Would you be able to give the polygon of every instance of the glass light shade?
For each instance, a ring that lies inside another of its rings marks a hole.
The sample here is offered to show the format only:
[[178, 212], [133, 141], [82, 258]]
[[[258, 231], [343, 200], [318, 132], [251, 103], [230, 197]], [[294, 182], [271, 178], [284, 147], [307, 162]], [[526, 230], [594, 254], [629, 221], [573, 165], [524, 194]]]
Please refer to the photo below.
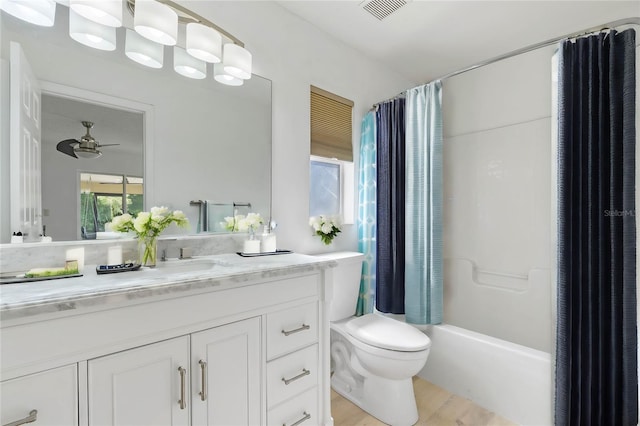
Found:
[[232, 86], [239, 86], [243, 85], [243, 80], [239, 78], [233, 76], [225, 72], [224, 68], [222, 63], [213, 64], [214, 78], [217, 82], [227, 85]]
[[250, 79], [252, 70], [252, 56], [250, 52], [242, 47], [232, 43], [228, 43], [224, 45], [223, 60], [224, 68], [225, 72], [235, 77], [242, 79]]
[[134, 25], [135, 30], [144, 37], [148, 39], [164, 45], [175, 45], [177, 41], [178, 27], [178, 16], [172, 8], [165, 4], [160, 3], [154, 0], [138, 0], [135, 2]]
[[189, 55], [186, 50], [179, 47], [174, 47], [174, 68], [176, 72], [186, 77], [196, 79], [202, 79], [206, 77], [206, 63]]
[[101, 151], [97, 150], [92, 150], [84, 148], [75, 148], [74, 151], [77, 157], [87, 159], [91, 159], [98, 158], [102, 155]]
[[123, 7], [122, 0], [103, 0], [99, 1], [93, 0], [69, 0], [70, 9], [87, 19], [97, 23], [111, 27], [118, 27], [122, 26], [123, 12]]
[[101, 25], [87, 19], [70, 9], [69, 12], [69, 34], [72, 39], [84, 45], [101, 50], [112, 51], [116, 49], [116, 29], [112, 27]]
[[55, 0], [0, 0], [0, 8], [7, 13], [15, 17], [30, 23], [41, 26], [50, 27], [54, 25], [56, 4]]
[[212, 28], [198, 23], [189, 23], [186, 27], [186, 51], [195, 58], [211, 63], [216, 63], [221, 62], [222, 54], [222, 38], [219, 32]]
[[125, 48], [125, 55], [132, 60], [140, 64], [153, 68], [162, 68], [163, 64], [164, 50], [164, 46], [148, 40], [132, 30], [127, 29], [126, 33]]

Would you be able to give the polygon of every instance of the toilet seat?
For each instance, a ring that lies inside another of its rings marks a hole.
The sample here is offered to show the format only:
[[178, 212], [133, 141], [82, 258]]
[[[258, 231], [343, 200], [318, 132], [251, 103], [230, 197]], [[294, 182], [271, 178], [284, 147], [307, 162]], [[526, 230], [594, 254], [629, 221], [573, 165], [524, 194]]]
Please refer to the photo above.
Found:
[[430, 338], [417, 329], [408, 324], [379, 315], [375, 314], [369, 314], [350, 319], [345, 325], [346, 331], [355, 339], [367, 345], [386, 350], [402, 352], [419, 352], [430, 348], [431, 344]]

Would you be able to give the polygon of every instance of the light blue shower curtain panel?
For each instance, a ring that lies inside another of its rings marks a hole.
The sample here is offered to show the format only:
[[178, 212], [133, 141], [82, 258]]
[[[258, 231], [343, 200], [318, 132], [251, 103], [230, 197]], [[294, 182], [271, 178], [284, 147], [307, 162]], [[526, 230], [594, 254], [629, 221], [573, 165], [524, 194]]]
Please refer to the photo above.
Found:
[[443, 146], [441, 103], [441, 82], [437, 81], [407, 91], [406, 102], [406, 163], [405, 198], [406, 207], [405, 220], [405, 313], [407, 322], [417, 324], [437, 324], [442, 322], [443, 310], [442, 230], [442, 174]]
[[374, 295], [376, 286], [376, 142], [375, 113], [370, 111], [365, 116], [362, 122], [361, 129], [360, 157], [359, 166], [359, 183], [358, 240], [359, 251], [364, 254], [363, 266], [356, 315], [361, 315], [373, 312]]

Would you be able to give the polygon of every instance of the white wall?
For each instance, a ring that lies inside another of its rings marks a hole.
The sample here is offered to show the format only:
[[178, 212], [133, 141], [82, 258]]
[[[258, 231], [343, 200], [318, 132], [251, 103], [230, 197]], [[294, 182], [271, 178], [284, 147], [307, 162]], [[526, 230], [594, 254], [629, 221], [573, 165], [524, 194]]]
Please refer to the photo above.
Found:
[[330, 247], [323, 246], [318, 237], [314, 237], [308, 224], [309, 156], [309, 93], [311, 84], [354, 101], [353, 135], [355, 145], [359, 144], [361, 119], [373, 103], [392, 96], [417, 84], [389, 70], [385, 64], [369, 60], [360, 53], [335, 40], [272, 2], [248, 1], [231, 2], [225, 1], [177, 1], [226, 29], [244, 42], [253, 55], [254, 72], [273, 81], [273, 216], [279, 225], [277, 230], [279, 247], [307, 253], [331, 250], [355, 250], [357, 246], [356, 226], [345, 226], [342, 233]]
[[445, 323], [450, 324], [548, 352], [551, 344], [550, 236], [551, 206], [551, 56], [554, 48], [546, 48], [501, 61], [446, 80], [443, 84], [444, 161], [444, 237]]

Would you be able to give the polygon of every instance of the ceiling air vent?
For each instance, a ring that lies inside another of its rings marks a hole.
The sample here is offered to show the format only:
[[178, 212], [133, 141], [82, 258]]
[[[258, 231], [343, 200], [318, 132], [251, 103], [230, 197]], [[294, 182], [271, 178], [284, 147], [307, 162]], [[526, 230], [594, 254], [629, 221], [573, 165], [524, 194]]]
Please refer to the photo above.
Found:
[[364, 9], [379, 20], [382, 20], [403, 6], [407, 4], [410, 0], [367, 0], [361, 3], [361, 5]]

